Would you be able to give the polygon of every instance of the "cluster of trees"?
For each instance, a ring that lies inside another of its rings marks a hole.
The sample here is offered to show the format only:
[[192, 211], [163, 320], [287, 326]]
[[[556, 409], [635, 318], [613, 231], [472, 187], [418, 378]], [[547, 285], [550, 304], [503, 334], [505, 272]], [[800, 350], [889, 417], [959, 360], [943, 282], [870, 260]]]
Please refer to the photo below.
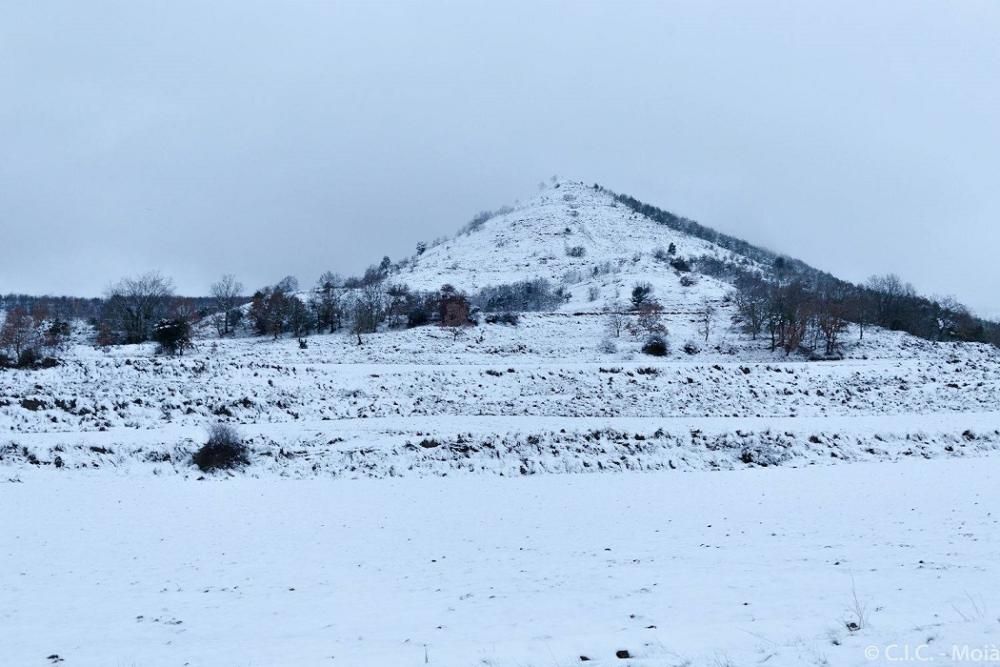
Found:
[[503, 206], [494, 211], [486, 210], [480, 212], [476, 215], [465, 225], [459, 230], [459, 235], [469, 234], [478, 231], [489, 219], [512, 212], [514, 209], [508, 206]]
[[15, 306], [5, 311], [0, 329], [0, 367], [32, 368], [49, 359], [61, 349], [71, 333], [71, 328], [68, 321], [52, 316], [45, 306], [43, 302], [36, 302], [30, 311], [22, 306]]
[[180, 297], [175, 294], [172, 281], [158, 272], [154, 271], [140, 275], [123, 278], [108, 288], [99, 313], [90, 320], [96, 331], [96, 343], [103, 347], [116, 344], [129, 344], [156, 341], [164, 352], [178, 354], [191, 347], [192, 325], [210, 315], [221, 336], [231, 332], [242, 316], [240, 307], [246, 300], [241, 296], [242, 285], [231, 276], [225, 276], [211, 288], [212, 297]]
[[12, 293], [0, 296], [0, 311], [10, 311], [16, 308], [20, 308], [25, 312], [31, 313], [40, 308], [47, 313], [49, 317], [63, 321], [95, 321], [100, 318], [104, 305], [104, 300], [100, 298], [91, 298], [45, 295], [41, 296]]
[[548, 280], [538, 279], [485, 287], [473, 298], [474, 305], [485, 312], [519, 312], [552, 310], [569, 300], [570, 294], [562, 287], [553, 288]]
[[829, 357], [837, 355], [843, 334], [847, 328], [853, 303], [848, 295], [833, 286], [823, 286], [810, 290], [800, 282], [778, 283], [768, 281], [756, 276], [747, 276], [738, 280], [735, 299], [737, 311], [735, 318], [738, 324], [755, 339], [767, 332], [771, 351], [782, 349], [787, 353], [801, 351]]
[[[643, 351], [654, 356], [665, 356], [670, 352], [667, 340], [668, 331], [663, 321], [663, 307], [655, 297], [652, 285], [645, 282], [640, 282], [633, 285], [628, 304], [618, 301], [608, 301], [603, 307], [606, 331], [608, 338], [619, 338], [625, 333], [636, 339], [643, 340]], [[610, 351], [615, 347], [606, 341], [602, 346]]]
[[861, 286], [838, 279], [799, 260], [786, 257], [643, 202], [628, 195], [619, 194], [595, 184], [594, 189], [608, 193], [620, 204], [666, 227], [709, 241], [742, 257], [739, 264], [712, 257], [701, 257], [695, 262], [699, 271], [748, 286], [756, 274], [753, 264], [770, 268], [763, 280], [773, 284], [768, 301], [785, 314], [772, 316], [770, 321], [776, 330], [775, 337], [777, 347], [797, 349], [801, 344], [827, 346], [831, 337], [837, 341], [843, 320], [857, 324], [862, 335], [865, 326], [872, 324], [933, 340], [950, 341], [985, 342], [1000, 346], [1000, 324], [975, 317], [963, 306], [952, 298], [930, 298], [919, 295], [913, 288], [894, 275], [875, 276]]
[[275, 338], [288, 333], [302, 338], [314, 332], [332, 333], [347, 327], [361, 345], [363, 334], [375, 333], [383, 324], [391, 328], [414, 327], [434, 323], [449, 327], [462, 327], [469, 323], [471, 304], [464, 293], [447, 284], [436, 292], [416, 291], [403, 284], [389, 284], [384, 280], [353, 282], [328, 272], [323, 275], [305, 298], [299, 296], [295, 280], [287, 278], [276, 285], [258, 290], [252, 298], [248, 317], [252, 330], [259, 335], [270, 335]]
[[[456, 331], [474, 322], [472, 315], [475, 309], [506, 314], [513, 311], [552, 309], [569, 298], [563, 288], [553, 288], [545, 279], [487, 288], [472, 297], [448, 284], [435, 291], [411, 290], [407, 285], [389, 283], [393, 265], [387, 257], [380, 264], [371, 266], [360, 278], [343, 278], [332, 272], [323, 273], [313, 287], [302, 291], [297, 280], [290, 276], [245, 298], [243, 285], [233, 275], [225, 275], [210, 287], [211, 296], [195, 299], [176, 297], [172, 281], [156, 271], [122, 279], [110, 287], [89, 318], [96, 331], [95, 342], [100, 346], [156, 341], [163, 353], [182, 354], [192, 346], [193, 326], [206, 317], [221, 338], [248, 330], [257, 335], [279, 337], [287, 334], [303, 338], [315, 332], [331, 333], [346, 329], [362, 341], [362, 335], [376, 332], [381, 327], [399, 328], [438, 324]], [[31, 313], [19, 305], [8, 309], [6, 331], [0, 345], [18, 359], [29, 346], [26, 341], [54, 341], [54, 332], [42, 336], [42, 317], [31, 314], [46, 312], [39, 301]], [[504, 317], [502, 322], [516, 324], [517, 317]], [[24, 332], [28, 321], [33, 322], [31, 336]]]
[[911, 285], [904, 283], [895, 275], [876, 276], [860, 286], [821, 276], [809, 282], [799, 279], [767, 279], [755, 273], [747, 272], [736, 278], [737, 322], [754, 338], [766, 333], [772, 350], [782, 349], [787, 353], [801, 351], [828, 356], [836, 355], [851, 324], [857, 325], [859, 338], [863, 338], [866, 326], [873, 325], [905, 332], [932, 340], [1000, 343], [997, 326], [974, 317], [960, 304], [951, 299], [932, 300], [919, 296]]
[[[741, 239], [727, 235], [688, 219], [643, 202], [626, 194], [620, 194], [596, 184], [593, 189], [608, 193], [618, 202], [631, 210], [671, 229], [702, 239], [762, 264], [769, 265], [780, 256], [775, 253], [754, 245]], [[792, 267], [801, 272], [806, 272], [813, 269], [804, 263], [797, 260], [785, 258]]]
[[103, 311], [102, 324], [111, 329], [110, 333], [119, 340], [127, 344], [139, 343], [151, 340], [154, 326], [170, 315], [170, 311], [176, 309], [185, 310], [185, 305], [175, 303], [172, 281], [155, 271], [138, 276], [124, 278], [109, 288]]

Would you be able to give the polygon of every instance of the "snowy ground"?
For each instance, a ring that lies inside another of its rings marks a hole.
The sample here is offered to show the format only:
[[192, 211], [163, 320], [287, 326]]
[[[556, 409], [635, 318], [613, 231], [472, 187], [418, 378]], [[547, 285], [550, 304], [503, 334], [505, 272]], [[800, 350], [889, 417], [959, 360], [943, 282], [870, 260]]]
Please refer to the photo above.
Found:
[[[845, 334], [844, 361], [819, 363], [775, 353], [731, 328], [724, 285], [705, 277], [688, 286], [649, 247], [655, 235], [688, 257], [724, 252], [654, 226], [578, 184], [487, 222], [481, 230], [438, 245], [404, 266], [399, 276], [427, 289], [446, 281], [467, 288], [544, 274], [573, 295], [560, 312], [523, 314], [518, 326], [480, 324], [456, 333], [433, 326], [368, 335], [362, 347], [346, 334], [312, 336], [303, 350], [296, 340], [200, 338], [196, 349], [180, 358], [157, 356], [151, 346], [71, 347], [58, 368], [0, 373], [0, 667], [58, 664], [104, 667], [342, 665], [353, 667], [564, 667], [574, 664], [708, 667], [897, 664], [900, 657], [966, 664], [1000, 664], [1000, 494], [996, 453], [1000, 446], [1000, 350], [980, 345], [937, 344], [878, 329]], [[658, 359], [639, 354], [640, 339], [623, 335], [609, 352], [601, 302], [626, 295], [633, 281], [649, 277], [664, 305], [672, 356]], [[217, 421], [234, 425], [250, 449], [248, 467], [206, 475], [190, 459]], [[706, 342], [696, 310], [708, 299], [719, 308]], [[565, 250], [585, 246], [586, 262]]]
[[913, 457], [980, 456], [1000, 446], [1000, 353], [986, 346], [934, 344], [889, 332], [869, 331], [863, 344], [853, 344], [845, 361], [812, 363], [762, 349], [762, 343], [724, 331], [715, 342], [732, 346], [662, 359], [636, 354], [637, 342], [624, 339], [617, 354], [600, 354], [593, 345], [601, 333], [600, 316], [525, 315], [519, 327], [483, 325], [456, 339], [437, 327], [377, 334], [360, 347], [344, 334], [311, 337], [305, 350], [293, 340], [202, 340], [194, 353], [177, 358], [155, 356], [150, 346], [127, 346], [103, 352], [79, 344], [67, 353], [65, 365], [44, 371], [0, 371], [0, 467], [11, 477], [24, 468], [94, 469], [198, 476], [189, 454], [204, 441], [206, 428], [219, 420], [235, 424], [253, 450], [248, 474], [337, 477], [419, 475], [477, 471], [506, 475], [658, 469], [722, 469], [748, 465], [789, 465]]
[[[22, 483], [0, 483], [0, 506], [5, 507], [0, 542], [0, 664], [85, 666], [408, 665], [569, 666], [587, 657], [593, 665], [769, 665], [776, 666], [889, 664], [906, 649], [944, 664], [992, 664], [974, 657], [1000, 642], [1000, 478], [992, 458], [706, 472], [670, 472], [520, 477], [470, 476], [355, 481], [254, 479], [196, 482], [175, 477], [115, 477], [100, 471], [59, 475], [37, 468], [21, 472]], [[865, 609], [862, 629], [851, 632], [856, 596]], [[880, 653], [878, 662], [865, 658], [869, 645]]]

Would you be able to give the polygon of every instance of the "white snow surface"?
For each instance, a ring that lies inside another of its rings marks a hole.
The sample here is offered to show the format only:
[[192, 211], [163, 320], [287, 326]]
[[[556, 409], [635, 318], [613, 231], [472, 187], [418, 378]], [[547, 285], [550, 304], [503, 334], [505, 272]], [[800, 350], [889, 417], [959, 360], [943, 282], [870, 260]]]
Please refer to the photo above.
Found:
[[[0, 483], [0, 502], [5, 509], [0, 541], [0, 664], [22, 666], [54, 664], [53, 655], [69, 666], [299, 666], [342, 665], [467, 667], [471, 665], [568, 667], [575, 664], [651, 666], [770, 665], [784, 667], [888, 664], [907, 647], [942, 664], [974, 664], [958, 652], [1000, 643], [1000, 536], [997, 469], [992, 461], [965, 459], [707, 472], [582, 475], [413, 477], [393, 480], [255, 479], [195, 482], [173, 477], [111, 477], [96, 471], [57, 475], [38, 469], [24, 470], [20, 483]], [[863, 627], [853, 632], [855, 594], [864, 611]], [[865, 658], [869, 646], [880, 652], [878, 661]]]
[[[101, 350], [75, 343], [56, 369], [0, 372], [0, 665], [312, 665], [565, 666], [578, 664], [691, 667], [896, 664], [903, 649], [944, 664], [978, 662], [1000, 643], [1000, 498], [994, 454], [1000, 446], [1000, 352], [988, 346], [933, 343], [878, 329], [848, 331], [842, 362], [811, 362], [776, 352], [730, 327], [729, 285], [702, 275], [689, 287], [652, 251], [675, 244], [681, 258], [728, 252], [655, 224], [584, 184], [564, 182], [403, 264], [393, 278], [427, 290], [447, 282], [465, 290], [543, 276], [571, 291], [571, 300], [554, 313], [524, 313], [517, 326], [484, 323], [455, 332], [432, 326], [367, 335], [362, 346], [346, 334], [311, 336], [304, 350], [294, 339], [203, 339], [184, 357], [159, 357], [148, 344]], [[671, 356], [650, 358], [626, 332], [608, 353], [603, 301], [623, 297], [635, 281], [650, 281], [665, 308]], [[217, 421], [233, 425], [250, 449], [247, 467], [203, 474], [191, 459]], [[697, 314], [707, 299], [718, 309], [706, 341]], [[582, 259], [565, 250], [584, 246]]]
[[635, 352], [638, 342], [623, 340], [619, 352], [608, 356], [587, 345], [601, 334], [600, 316], [525, 315], [520, 326], [483, 325], [457, 339], [435, 327], [377, 334], [360, 347], [346, 335], [314, 336], [305, 351], [293, 340], [244, 339], [202, 342], [194, 353], [178, 358], [158, 357], [149, 346], [122, 347], [106, 353], [82, 346], [74, 347], [63, 366], [41, 371], [0, 372], [0, 465], [18, 469], [38, 466], [63, 471], [98, 468], [126, 473], [139, 468], [156, 474], [200, 475], [189, 459], [211, 423], [232, 422], [252, 447], [249, 475], [373, 477], [474, 472], [508, 475], [616, 470], [701, 469], [984, 454], [1000, 445], [1000, 355], [986, 346], [934, 344], [887, 332], [870, 332], [842, 363], [809, 363], [764, 351], [760, 341], [749, 341], [723, 329], [717, 334], [735, 353], [712, 351], [657, 360]]
[[[657, 223], [616, 202], [611, 195], [576, 181], [560, 181], [534, 198], [484, 222], [479, 230], [462, 233], [408, 260], [393, 278], [418, 289], [438, 289], [444, 282], [471, 292], [486, 286], [540, 278], [568, 288], [573, 298], [562, 310], [595, 309], [595, 303], [590, 301], [589, 290], [592, 286], [599, 291], [598, 301], [617, 298], [626, 299], [633, 284], [640, 281], [652, 284], [661, 303], [668, 312], [692, 311], [706, 299], [718, 301], [732, 288], [709, 276], [698, 276], [698, 285], [682, 288], [679, 275], [668, 263], [654, 258], [656, 249], [666, 251], [673, 242], [677, 258], [691, 259], [707, 255], [737, 261], [744, 259], [712, 243], [675, 231]], [[568, 249], [583, 248], [582, 257], [569, 256]]]

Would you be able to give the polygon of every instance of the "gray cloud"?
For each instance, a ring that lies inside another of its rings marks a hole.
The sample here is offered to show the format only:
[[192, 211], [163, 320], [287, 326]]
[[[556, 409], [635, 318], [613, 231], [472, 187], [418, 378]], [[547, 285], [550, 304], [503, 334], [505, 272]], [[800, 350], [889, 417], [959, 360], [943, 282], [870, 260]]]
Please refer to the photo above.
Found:
[[182, 292], [201, 294], [219, 273], [236, 272], [249, 287], [274, 281], [290, 272], [309, 282], [327, 268], [350, 274], [381, 257], [409, 254], [417, 241], [452, 232], [478, 210], [532, 195], [536, 181], [553, 174], [601, 183], [857, 281], [874, 272], [897, 271], [927, 294], [954, 294], [980, 311], [1000, 312], [1000, 264], [993, 259], [1000, 244], [1000, 91], [1000, 6], [992, 2], [936, 3], [616, 3], [190, 2], [61, 2], [9, 5], [0, 28], [0, 243], [0, 290], [94, 294], [120, 275], [156, 267], [173, 276]]

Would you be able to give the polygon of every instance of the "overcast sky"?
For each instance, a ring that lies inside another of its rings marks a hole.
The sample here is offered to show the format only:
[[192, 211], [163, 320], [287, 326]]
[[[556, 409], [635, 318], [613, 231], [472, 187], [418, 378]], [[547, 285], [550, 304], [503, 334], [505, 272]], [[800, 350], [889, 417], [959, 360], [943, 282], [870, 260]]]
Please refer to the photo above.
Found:
[[309, 284], [325, 269], [351, 274], [382, 257], [409, 255], [417, 241], [453, 232], [477, 211], [533, 196], [538, 181], [552, 175], [600, 183], [856, 281], [876, 272], [896, 271], [926, 294], [953, 294], [983, 313], [1000, 314], [1000, 5], [997, 1], [802, 2], [377, 2], [212, 0], [171, 2], [43, 0], [4, 3], [0, 48], [0, 290], [98, 295], [116, 277], [155, 268], [173, 276], [180, 293], [204, 293], [219, 273], [235, 272], [250, 289], [292, 274]]

